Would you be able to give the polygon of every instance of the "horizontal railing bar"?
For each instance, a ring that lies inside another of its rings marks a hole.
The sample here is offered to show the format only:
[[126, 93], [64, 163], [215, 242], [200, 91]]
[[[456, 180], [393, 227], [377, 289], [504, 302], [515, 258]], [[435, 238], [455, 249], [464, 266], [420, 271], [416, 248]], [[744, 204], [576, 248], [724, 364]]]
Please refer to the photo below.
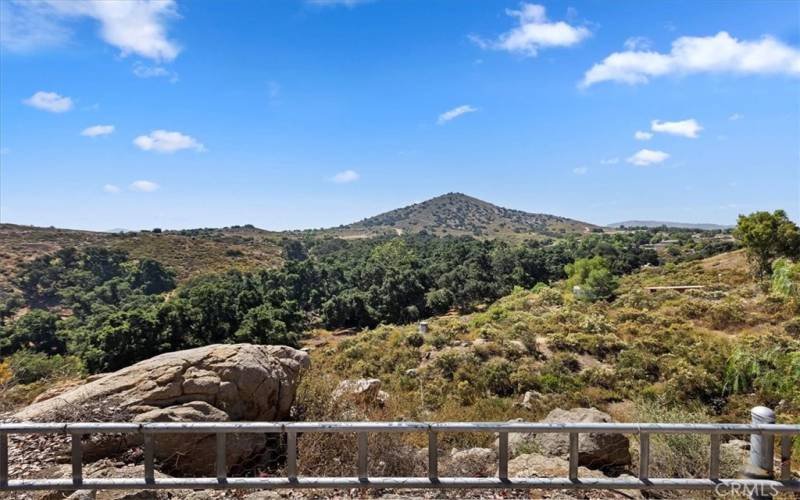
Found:
[[[380, 477], [363, 478], [351, 477], [299, 478], [227, 478], [224, 482], [213, 478], [157, 478], [149, 484], [142, 479], [95, 479], [85, 478], [79, 489], [202, 489], [257, 488], [411, 488], [433, 489], [450, 488], [543, 489], [632, 489], [643, 490], [676, 489], [730, 491], [749, 491], [760, 488], [778, 491], [800, 491], [800, 480], [786, 481], [739, 479], [676, 479], [652, 478], [645, 481], [634, 478], [580, 478], [576, 480], [565, 478], [453, 478], [441, 477], [434, 480], [426, 478]], [[78, 487], [69, 480], [11, 480], [2, 490], [14, 491], [31, 490], [73, 490]]]
[[306, 432], [416, 432], [430, 431], [453, 432], [567, 433], [571, 432], [586, 433], [600, 432], [605, 433], [633, 433], [646, 432], [650, 433], [749, 434], [800, 435], [800, 425], [780, 424], [697, 424], [625, 423], [537, 423], [515, 422], [368, 422], [275, 422], [271, 423], [253, 422], [194, 422], [186, 423], [159, 423], [0, 423], [0, 432], [11, 434], [52, 433], [213, 433], [280, 433], [292, 430], [299, 433]]

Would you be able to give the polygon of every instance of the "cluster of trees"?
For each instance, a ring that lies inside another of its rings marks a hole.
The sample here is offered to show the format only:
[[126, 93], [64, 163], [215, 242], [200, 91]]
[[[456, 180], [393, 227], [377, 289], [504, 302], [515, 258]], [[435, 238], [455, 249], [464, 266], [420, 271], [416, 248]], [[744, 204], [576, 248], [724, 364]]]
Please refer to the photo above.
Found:
[[[639, 246], [650, 239], [637, 233], [611, 236], [597, 235], [554, 242], [546, 241], [513, 245], [506, 242], [422, 235], [351, 241], [332, 239], [286, 240], [284, 255], [285, 263], [281, 268], [203, 276], [176, 287], [174, 273], [153, 259], [133, 259], [123, 252], [99, 248], [65, 249], [26, 263], [15, 281], [22, 295], [4, 305], [0, 334], [0, 355], [5, 356], [21, 351], [78, 356], [90, 372], [113, 370], [163, 352], [215, 343], [236, 342], [297, 345], [298, 335], [316, 323], [330, 328], [373, 327], [381, 323], [403, 323], [456, 308], [464, 311], [510, 293], [515, 286], [529, 287], [566, 278], [566, 270], [594, 291], [597, 299], [611, 297], [616, 275], [630, 272], [646, 263], [657, 264], [656, 254]], [[23, 316], [16, 313], [22, 308], [30, 309]], [[588, 269], [581, 259], [589, 259]]]

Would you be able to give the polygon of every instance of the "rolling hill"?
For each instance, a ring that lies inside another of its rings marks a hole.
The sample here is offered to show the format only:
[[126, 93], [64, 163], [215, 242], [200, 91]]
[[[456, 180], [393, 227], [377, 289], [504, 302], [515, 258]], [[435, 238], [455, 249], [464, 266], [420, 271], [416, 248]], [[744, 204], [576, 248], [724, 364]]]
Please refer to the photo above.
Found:
[[281, 260], [282, 240], [309, 235], [348, 238], [367, 238], [375, 236], [425, 232], [441, 236], [445, 235], [516, 239], [565, 236], [590, 232], [598, 226], [558, 216], [530, 213], [505, 208], [459, 193], [449, 193], [423, 202], [394, 210], [348, 225], [323, 230], [275, 232], [260, 229], [250, 225], [221, 228], [202, 228], [185, 230], [102, 232], [39, 227], [0, 223], [0, 296], [12, 290], [11, 279], [23, 262], [61, 248], [97, 246], [127, 251], [133, 258], [154, 258], [175, 269], [180, 282], [199, 274], [237, 269], [242, 270], [280, 265]]
[[625, 221], [609, 224], [605, 227], [614, 228], [620, 228], [624, 227], [628, 228], [635, 227], [641, 227], [652, 228], [665, 227], [683, 229], [712, 230], [726, 230], [735, 226], [706, 223], [692, 223], [665, 221], [639, 220], [628, 220], [630, 221]]
[[457, 236], [526, 238], [547, 236], [556, 237], [589, 232], [598, 227], [591, 224], [559, 216], [537, 213], [532, 213], [501, 207], [482, 200], [459, 193], [449, 193], [425, 201], [370, 217], [355, 223], [328, 230], [344, 238], [367, 237], [382, 234], [396, 234], [425, 232], [436, 235], [452, 235]]

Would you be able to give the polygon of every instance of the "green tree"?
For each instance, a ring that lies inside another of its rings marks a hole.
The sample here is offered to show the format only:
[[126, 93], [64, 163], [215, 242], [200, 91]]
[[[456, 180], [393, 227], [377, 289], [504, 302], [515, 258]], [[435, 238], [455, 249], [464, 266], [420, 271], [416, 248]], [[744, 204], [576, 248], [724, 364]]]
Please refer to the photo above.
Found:
[[65, 342], [57, 335], [57, 328], [58, 316], [47, 311], [35, 308], [20, 318], [8, 329], [0, 330], [0, 353], [9, 354], [21, 349], [28, 349], [32, 351], [52, 354], [63, 353], [65, 349]]
[[737, 222], [737, 226], [734, 234], [746, 248], [750, 259], [755, 265], [756, 273], [759, 278], [769, 275], [773, 260], [782, 256], [793, 258], [800, 256], [800, 230], [796, 224], [791, 221], [783, 210], [776, 210], [771, 214], [765, 211], [755, 212], [749, 215], [740, 215]]
[[581, 291], [580, 297], [589, 300], [609, 299], [613, 297], [618, 285], [618, 281], [608, 268], [605, 258], [596, 255], [595, 257], [579, 259], [573, 263], [565, 265], [565, 271], [568, 277], [566, 284], [569, 288], [574, 290], [574, 287], [580, 287]]

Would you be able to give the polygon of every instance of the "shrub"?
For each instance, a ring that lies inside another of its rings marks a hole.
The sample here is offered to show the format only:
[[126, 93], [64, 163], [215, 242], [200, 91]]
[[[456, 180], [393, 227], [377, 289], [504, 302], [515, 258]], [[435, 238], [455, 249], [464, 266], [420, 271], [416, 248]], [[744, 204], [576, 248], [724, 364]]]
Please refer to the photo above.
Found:
[[721, 303], [715, 304], [708, 309], [708, 317], [710, 324], [714, 329], [723, 330], [730, 327], [742, 325], [744, 323], [745, 317], [741, 304], [733, 300], [727, 300]]
[[410, 334], [406, 338], [406, 342], [409, 346], [417, 348], [421, 347], [424, 343], [424, 337], [419, 332], [415, 332]]
[[800, 262], [793, 263], [784, 257], [775, 261], [772, 265], [772, 271], [771, 290], [776, 294], [791, 300], [800, 302]]
[[19, 384], [24, 384], [68, 377], [77, 377], [83, 375], [84, 368], [79, 358], [72, 356], [53, 355], [49, 356], [43, 353], [26, 350], [19, 350], [8, 358], [7, 362], [13, 375], [13, 381]]
[[514, 384], [512, 383], [511, 376], [514, 371], [513, 364], [502, 358], [493, 358], [483, 365], [481, 369], [481, 378], [490, 392], [499, 396], [507, 396], [513, 394], [514, 390]]

